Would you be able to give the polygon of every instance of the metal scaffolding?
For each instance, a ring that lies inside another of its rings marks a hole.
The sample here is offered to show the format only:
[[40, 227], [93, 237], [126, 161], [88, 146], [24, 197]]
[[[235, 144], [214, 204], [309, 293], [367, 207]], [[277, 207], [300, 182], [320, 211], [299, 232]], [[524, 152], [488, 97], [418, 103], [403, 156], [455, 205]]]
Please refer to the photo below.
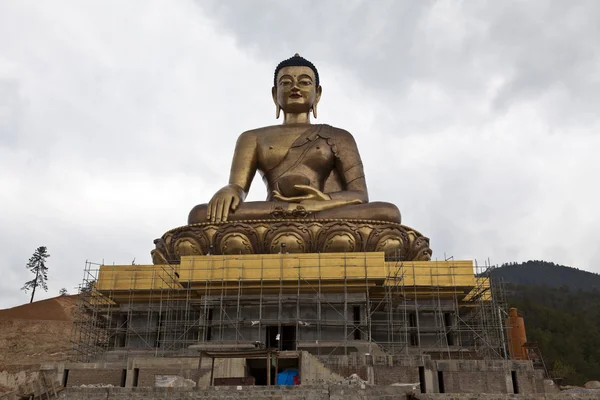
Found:
[[[109, 266], [86, 262], [80, 291], [80, 300], [72, 331], [72, 361], [97, 361], [135, 354], [150, 355], [160, 357], [190, 354], [189, 346], [208, 344], [233, 346], [252, 343], [282, 350], [306, 350], [318, 356], [364, 354], [407, 356], [429, 355], [434, 359], [506, 359], [504, 316], [505, 302], [503, 282], [492, 277], [493, 268], [487, 263], [482, 267], [476, 265], [469, 273], [453, 268], [454, 260], [444, 260], [444, 269], [437, 263], [391, 262], [388, 275], [382, 282], [374, 283], [366, 270], [354, 276], [347, 270], [356, 271], [355, 265], [348, 265], [345, 256], [339, 265], [321, 265], [319, 254], [315, 254], [314, 267], [318, 269], [318, 279], [307, 279], [298, 267], [293, 279], [283, 279], [283, 271], [269, 271], [263, 264], [255, 274], [261, 278], [252, 282], [242, 278], [247, 267], [243, 262], [224, 264], [218, 268], [238, 268], [237, 281], [223, 279], [200, 286], [195, 281], [182, 281], [179, 276], [193, 276], [182, 272], [183, 265], [154, 266], [158, 270], [151, 275], [131, 275], [129, 282], [116, 282], [109, 288], [98, 290], [99, 269], [118, 271], [122, 266]], [[328, 276], [326, 268], [344, 269], [343, 277], [332, 286], [331, 281], [325, 282], [320, 276]], [[457, 283], [465, 281], [468, 277], [472, 283], [469, 287]], [[279, 275], [277, 280], [265, 278]], [[280, 257], [295, 257], [292, 253]]]

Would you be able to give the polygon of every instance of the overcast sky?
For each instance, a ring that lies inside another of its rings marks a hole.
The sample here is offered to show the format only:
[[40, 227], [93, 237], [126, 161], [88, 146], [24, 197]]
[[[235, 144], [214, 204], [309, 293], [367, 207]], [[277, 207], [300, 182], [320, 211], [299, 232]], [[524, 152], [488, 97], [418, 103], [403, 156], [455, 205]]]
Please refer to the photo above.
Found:
[[[28, 302], [29, 296], [18, 289], [32, 277], [24, 266], [37, 246], [48, 246], [49, 291], [36, 298], [54, 297], [62, 286], [74, 293], [86, 260], [115, 264], [149, 263], [153, 241], [168, 229], [185, 224], [190, 207], [207, 201], [226, 182], [236, 137], [244, 130], [277, 123], [270, 93], [275, 64], [297, 52], [317, 65], [324, 90], [317, 121], [349, 130], [356, 138], [365, 166], [371, 199], [397, 203], [405, 223], [430, 237], [435, 258], [491, 260], [492, 264], [541, 259], [600, 273], [600, 1], [585, 1], [301, 1], [51, 1], [0, 0], [0, 309]], [[249, 199], [265, 199], [265, 189], [260, 179], [255, 179]]]

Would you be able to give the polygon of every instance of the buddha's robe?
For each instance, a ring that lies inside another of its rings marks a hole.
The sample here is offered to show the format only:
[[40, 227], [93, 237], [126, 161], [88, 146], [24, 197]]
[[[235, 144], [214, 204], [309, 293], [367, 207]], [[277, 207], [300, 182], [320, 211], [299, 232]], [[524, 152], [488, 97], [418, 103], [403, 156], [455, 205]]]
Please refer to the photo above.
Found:
[[[241, 203], [237, 210], [229, 213], [228, 220], [232, 221], [239, 220], [273, 218], [281, 215], [281, 209], [288, 209], [289, 203], [273, 199], [273, 190], [277, 190], [284, 196], [289, 197], [303, 195], [294, 186], [299, 184], [313, 187], [329, 195], [332, 200], [360, 200], [362, 204], [347, 205], [303, 215], [304, 218], [368, 219], [400, 223], [400, 213], [394, 204], [378, 202], [369, 203], [368, 194], [362, 163], [354, 138], [349, 132], [326, 125], [310, 125], [291, 145], [282, 159], [273, 161], [269, 156], [268, 135], [261, 135], [262, 129], [247, 132], [242, 135], [254, 135], [256, 145], [251, 156], [245, 153], [243, 157], [255, 159], [256, 169], [247, 174], [236, 173], [236, 160], [234, 160], [229, 184], [234, 184], [247, 190], [256, 170], [260, 172], [267, 189], [267, 200], [262, 202], [249, 202]], [[207, 222], [206, 205], [202, 204], [194, 208], [190, 214], [188, 223]], [[236, 148], [236, 158], [247, 149]], [[297, 203], [299, 211], [303, 204]]]

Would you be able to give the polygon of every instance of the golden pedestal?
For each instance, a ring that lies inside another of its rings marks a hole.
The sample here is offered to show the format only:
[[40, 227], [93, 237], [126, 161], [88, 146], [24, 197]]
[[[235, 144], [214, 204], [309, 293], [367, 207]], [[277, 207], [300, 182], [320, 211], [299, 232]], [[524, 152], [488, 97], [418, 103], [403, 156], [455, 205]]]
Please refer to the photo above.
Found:
[[159, 239], [155, 240], [156, 249], [152, 251], [153, 264], [179, 263], [182, 256], [259, 254], [288, 253], [333, 253], [384, 252], [386, 257], [399, 261], [426, 261], [431, 259], [432, 251], [429, 247], [429, 240], [416, 230], [400, 224], [370, 220], [314, 219], [271, 219], [267, 220], [252, 220], [217, 223], [204, 223], [188, 225], [173, 229], [167, 232]]

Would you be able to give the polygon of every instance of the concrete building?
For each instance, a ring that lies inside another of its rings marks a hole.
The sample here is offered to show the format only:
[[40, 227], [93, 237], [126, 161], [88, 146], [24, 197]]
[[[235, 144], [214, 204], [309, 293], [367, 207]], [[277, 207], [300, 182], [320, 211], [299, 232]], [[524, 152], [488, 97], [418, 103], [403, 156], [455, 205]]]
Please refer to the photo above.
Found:
[[290, 368], [298, 370], [300, 384], [330, 384], [342, 381], [353, 374], [368, 383], [381, 385], [400, 384], [416, 385], [418, 391], [434, 393], [488, 392], [495, 393], [540, 393], [545, 391], [543, 371], [536, 371], [529, 360], [510, 360], [506, 335], [504, 303], [501, 283], [490, 280], [488, 267], [479, 268], [470, 261], [443, 261], [399, 262], [385, 258], [383, 253], [282, 254], [267, 255], [213, 256], [182, 257], [180, 264], [111, 266], [87, 264], [79, 313], [73, 329], [73, 361], [63, 366], [64, 385], [70, 386], [100, 379], [118, 386], [154, 386], [160, 376], [178, 376], [200, 386], [239, 382], [258, 385], [276, 384], [278, 373]]

